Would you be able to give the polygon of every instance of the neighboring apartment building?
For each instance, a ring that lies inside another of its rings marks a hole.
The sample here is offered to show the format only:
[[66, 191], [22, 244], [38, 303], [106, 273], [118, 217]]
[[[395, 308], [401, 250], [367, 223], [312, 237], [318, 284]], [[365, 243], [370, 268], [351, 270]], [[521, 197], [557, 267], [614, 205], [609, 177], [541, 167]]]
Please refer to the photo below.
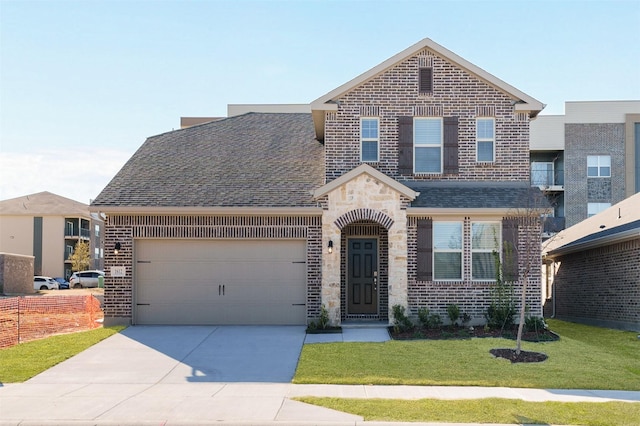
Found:
[[545, 231], [547, 237], [598, 213], [626, 198], [640, 191], [640, 101], [587, 101], [583, 102], [565, 102], [565, 115], [540, 115], [531, 125], [530, 152], [531, 166], [531, 183], [545, 192], [554, 207], [553, 216], [545, 222]]
[[47, 192], [39, 193], [0, 201], [0, 252], [34, 256], [34, 275], [41, 275], [70, 278], [72, 265], [68, 259], [78, 241], [84, 241], [90, 244], [90, 251], [92, 259], [91, 268], [100, 269], [104, 268], [103, 235], [104, 222], [97, 213], [90, 213], [88, 205]]
[[529, 271], [526, 303], [532, 315], [541, 315], [540, 262], [540, 226], [522, 212], [535, 189], [531, 187], [529, 168], [529, 126], [545, 105], [429, 39], [424, 39], [311, 103], [307, 108], [278, 106], [268, 112], [231, 111], [228, 118], [195, 119], [208, 122], [150, 137], [91, 204], [91, 210], [106, 215], [104, 324], [305, 324], [318, 318], [323, 304], [334, 324], [361, 320], [391, 322], [393, 305], [404, 306], [412, 316], [425, 307], [445, 318], [448, 304], [456, 304], [478, 324], [484, 323], [496, 277], [494, 253], [502, 254], [508, 278], [519, 292], [524, 271]]

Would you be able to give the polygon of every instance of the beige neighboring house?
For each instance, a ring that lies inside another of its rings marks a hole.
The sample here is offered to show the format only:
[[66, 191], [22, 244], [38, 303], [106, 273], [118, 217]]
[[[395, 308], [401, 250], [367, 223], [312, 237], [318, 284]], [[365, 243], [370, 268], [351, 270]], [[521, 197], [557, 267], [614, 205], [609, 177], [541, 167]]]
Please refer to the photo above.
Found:
[[591, 217], [559, 233], [543, 245], [543, 259], [547, 268], [546, 280], [547, 290], [551, 296], [551, 309], [544, 308], [548, 315], [562, 319], [615, 328], [640, 331], [640, 192]]
[[90, 268], [103, 269], [103, 220], [96, 213], [90, 213], [88, 205], [48, 192], [41, 192], [20, 197], [0, 201], [0, 252], [34, 256], [34, 275], [42, 275], [68, 278], [72, 272], [71, 262], [67, 260], [79, 240], [89, 243], [92, 260]]

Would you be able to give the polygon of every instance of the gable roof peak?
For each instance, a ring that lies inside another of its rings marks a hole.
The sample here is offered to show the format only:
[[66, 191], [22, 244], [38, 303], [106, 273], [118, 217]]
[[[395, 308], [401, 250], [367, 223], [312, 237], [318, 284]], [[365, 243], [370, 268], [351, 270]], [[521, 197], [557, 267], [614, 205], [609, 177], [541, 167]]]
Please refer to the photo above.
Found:
[[481, 79], [506, 94], [513, 99], [515, 110], [522, 112], [528, 112], [533, 119], [545, 106], [544, 104], [454, 53], [429, 38], [425, 38], [400, 52], [344, 84], [311, 102], [311, 107], [317, 136], [320, 141], [324, 138], [324, 129], [325, 111], [337, 111], [337, 100], [345, 94], [372, 78], [386, 71], [401, 62], [427, 49], [437, 55], [442, 57]]

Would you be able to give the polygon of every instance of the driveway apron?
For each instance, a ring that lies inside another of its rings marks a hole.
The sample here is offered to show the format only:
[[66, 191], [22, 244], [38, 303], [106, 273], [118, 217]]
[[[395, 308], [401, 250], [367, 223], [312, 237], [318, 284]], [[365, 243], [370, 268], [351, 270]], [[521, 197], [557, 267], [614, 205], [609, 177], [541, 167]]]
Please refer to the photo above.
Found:
[[71, 359], [56, 366], [31, 379], [28, 383], [127, 383], [150, 384], [206, 382], [255, 382], [290, 383], [293, 378], [305, 336], [305, 328], [299, 326], [133, 326], [90, 348]]

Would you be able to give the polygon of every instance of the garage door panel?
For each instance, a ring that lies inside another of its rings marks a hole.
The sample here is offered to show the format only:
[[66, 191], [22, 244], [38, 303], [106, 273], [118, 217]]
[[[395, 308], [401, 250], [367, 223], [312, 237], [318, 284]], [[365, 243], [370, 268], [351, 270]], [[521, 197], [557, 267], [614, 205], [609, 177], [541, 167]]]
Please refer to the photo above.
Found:
[[237, 240], [233, 241], [211, 240], [138, 240], [136, 244], [136, 322], [142, 324], [304, 324], [306, 319], [306, 242], [294, 240]]

